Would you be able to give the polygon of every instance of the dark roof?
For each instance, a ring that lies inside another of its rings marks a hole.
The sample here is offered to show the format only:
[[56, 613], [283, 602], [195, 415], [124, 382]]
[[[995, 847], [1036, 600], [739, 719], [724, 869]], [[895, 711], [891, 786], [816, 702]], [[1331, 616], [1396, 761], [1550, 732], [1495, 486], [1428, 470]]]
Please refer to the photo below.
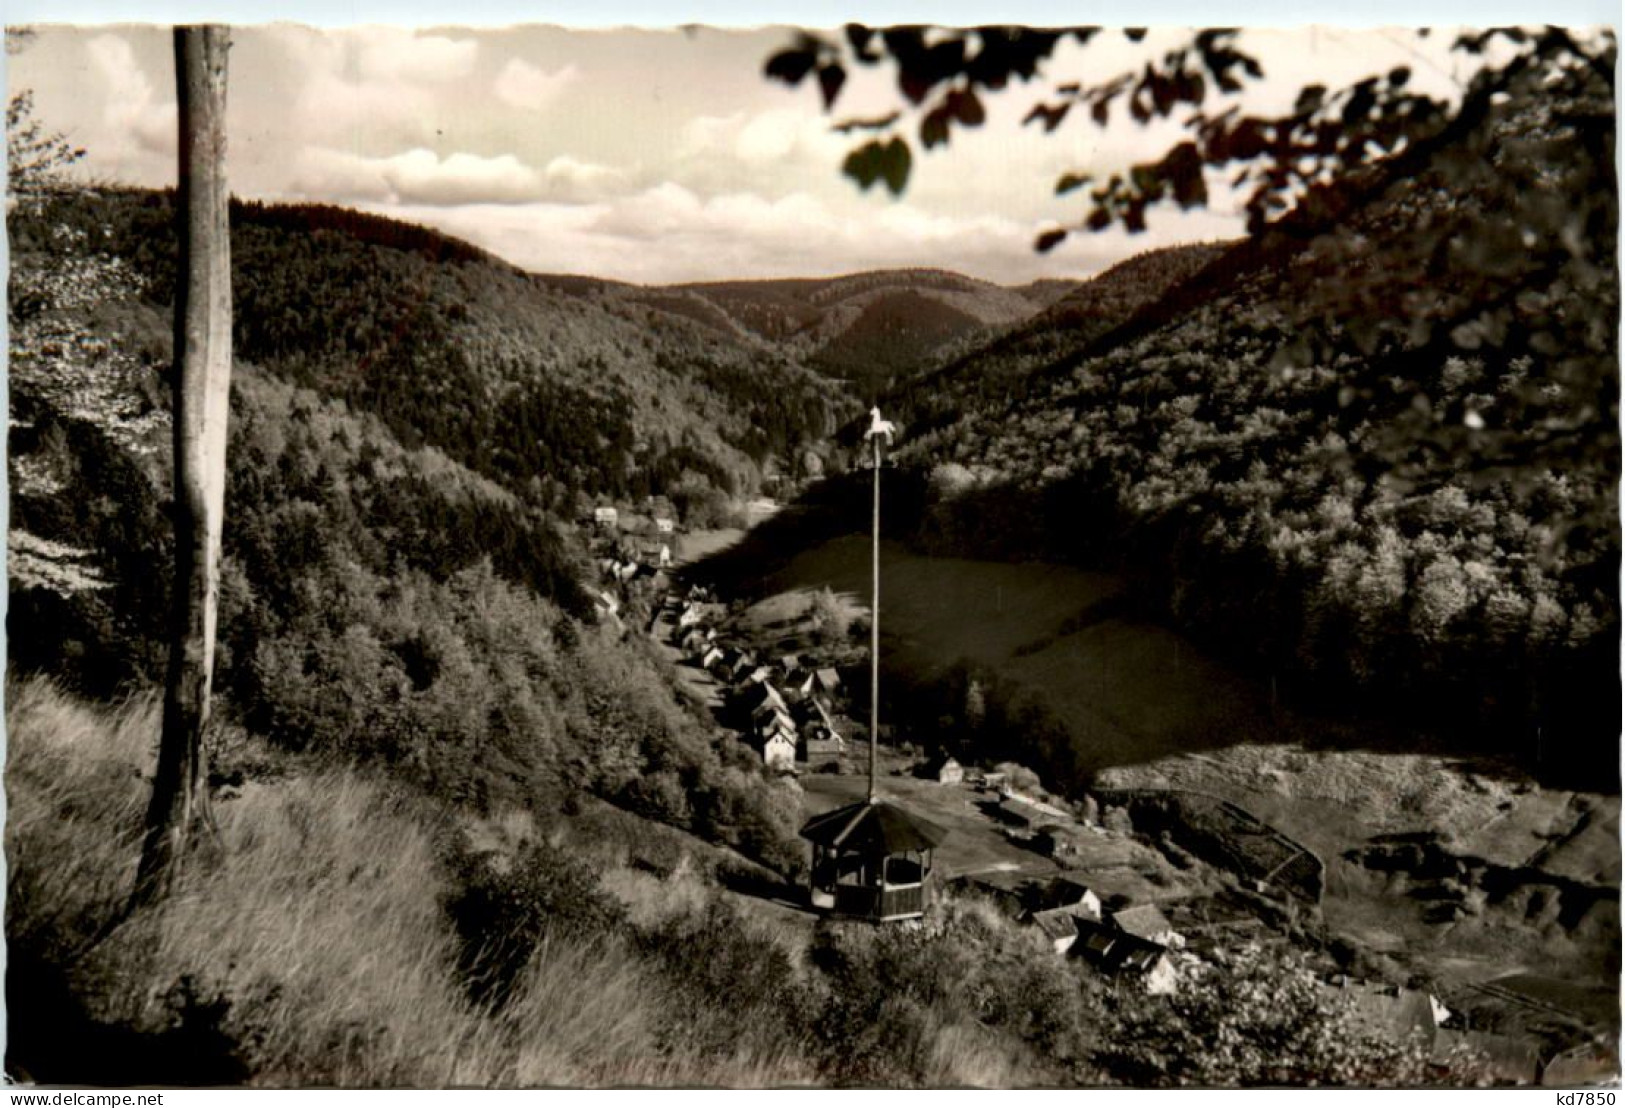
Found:
[[1081, 905], [1090, 891], [1089, 887], [1075, 880], [1063, 876], [1054, 878], [1044, 883], [1034, 883], [1029, 891], [1029, 899], [1034, 913], [1057, 909], [1072, 909]]
[[1341, 987], [1349, 999], [1351, 1015], [1355, 1022], [1376, 1032], [1390, 1034], [1402, 1039], [1412, 1034], [1423, 1034], [1431, 1039], [1437, 1028], [1432, 999], [1424, 992], [1365, 983], [1350, 983]]
[[873, 852], [889, 854], [938, 846], [947, 838], [949, 832], [888, 801], [860, 802], [811, 818], [801, 829], [800, 836], [820, 845], [851, 851]]
[[1030, 921], [1050, 939], [1075, 938], [1078, 932], [1075, 917], [1070, 908], [1058, 908], [1031, 913]]
[[1109, 974], [1124, 972], [1149, 972], [1167, 952], [1167, 948], [1159, 944], [1116, 929], [1084, 917], [1073, 916], [1073, 923], [1079, 935], [1071, 950]]
[[1111, 913], [1110, 922], [1120, 930], [1143, 939], [1154, 940], [1155, 936], [1173, 930], [1172, 925], [1158, 908], [1152, 903], [1125, 908]]

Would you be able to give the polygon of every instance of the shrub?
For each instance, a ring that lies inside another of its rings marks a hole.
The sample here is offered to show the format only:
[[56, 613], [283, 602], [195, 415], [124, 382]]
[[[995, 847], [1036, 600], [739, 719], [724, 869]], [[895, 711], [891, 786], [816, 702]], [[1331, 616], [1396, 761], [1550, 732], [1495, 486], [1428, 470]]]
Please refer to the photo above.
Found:
[[531, 839], [505, 867], [488, 855], [461, 858], [457, 865], [463, 884], [447, 907], [462, 942], [459, 967], [473, 1000], [499, 1008], [507, 1003], [526, 964], [544, 940], [587, 941], [613, 935], [625, 920], [624, 906], [601, 890], [596, 873], [582, 862], [545, 841]]

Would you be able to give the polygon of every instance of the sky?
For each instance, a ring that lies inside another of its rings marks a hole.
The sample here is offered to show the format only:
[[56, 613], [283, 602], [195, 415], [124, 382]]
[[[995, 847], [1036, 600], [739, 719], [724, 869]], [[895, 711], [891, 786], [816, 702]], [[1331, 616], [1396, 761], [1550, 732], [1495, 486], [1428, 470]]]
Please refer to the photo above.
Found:
[[[649, 284], [721, 279], [827, 275], [901, 266], [936, 266], [1011, 285], [1049, 276], [1084, 277], [1151, 246], [1238, 236], [1242, 222], [1227, 197], [1196, 213], [1156, 212], [1149, 233], [1078, 235], [1048, 255], [1031, 248], [1038, 231], [1085, 215], [1083, 199], [1054, 196], [1053, 183], [1064, 171], [1114, 171], [1166, 147], [1177, 125], [1099, 127], [1079, 118], [1048, 136], [1020, 119], [1043, 91], [1067, 80], [1113, 77], [1180, 38], [1177, 30], [1157, 30], [1139, 47], [1114, 34], [1057, 52], [1038, 81], [988, 98], [988, 122], [976, 131], [957, 130], [949, 148], [920, 153], [905, 195], [861, 191], [838, 170], [853, 140], [830, 129], [837, 118], [878, 114], [897, 105], [882, 71], [855, 76], [831, 117], [810, 85], [794, 89], [762, 77], [763, 62], [792, 37], [788, 29], [587, 30], [540, 26], [493, 29], [391, 25], [320, 29], [293, 24], [234, 26], [228, 92], [228, 174], [234, 194], [252, 199], [337, 203], [442, 228], [532, 271], [585, 274]], [[175, 180], [176, 131], [171, 38], [164, 26], [114, 25], [44, 26], [26, 48], [8, 59], [7, 87], [33, 89], [37, 117], [89, 151], [80, 172], [100, 181], [162, 188]], [[1405, 29], [1248, 30], [1244, 42], [1264, 64], [1266, 79], [1246, 94], [1248, 108], [1285, 107], [1306, 80], [1336, 85], [1405, 63], [1427, 90], [1449, 96], [1467, 76], [1466, 61], [1445, 51], [1448, 34], [1421, 40]]]

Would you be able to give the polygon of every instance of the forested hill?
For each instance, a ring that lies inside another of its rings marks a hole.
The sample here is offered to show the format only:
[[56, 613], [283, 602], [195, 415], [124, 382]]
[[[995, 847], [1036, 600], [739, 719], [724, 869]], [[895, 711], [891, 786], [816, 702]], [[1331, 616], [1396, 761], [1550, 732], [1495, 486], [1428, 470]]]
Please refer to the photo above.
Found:
[[[1594, 72], [1581, 68], [1539, 75], [1451, 143], [1411, 152], [1385, 177], [1314, 199], [1313, 210], [1337, 215], [1330, 227], [1299, 219], [1280, 238], [1242, 247], [1111, 338], [1079, 350], [1065, 321], [1051, 331], [1059, 355], [1037, 368], [987, 355], [958, 368], [964, 383], [939, 407], [915, 401], [902, 455], [933, 489], [924, 533], [940, 549], [1105, 562], [1148, 570], [1171, 617], [1298, 687], [1419, 709], [1461, 730], [1499, 730], [1527, 752], [1594, 742], [1599, 765], [1614, 766], [1618, 731], [1617, 290], [1612, 94]], [[948, 391], [929, 380], [920, 393]]]
[[[666, 667], [643, 636], [622, 636], [588, 616], [585, 557], [538, 507], [431, 446], [402, 444], [385, 419], [241, 361], [233, 371], [214, 687], [217, 719], [321, 765], [363, 766], [454, 814], [561, 803], [590, 796], [784, 868], [798, 863], [797, 800], [761, 776], [758, 761], [678, 701]], [[60, 686], [103, 699], [138, 695], [161, 684], [167, 652], [174, 539], [170, 472], [169, 328], [138, 268], [152, 261], [103, 250], [75, 223], [44, 223], [33, 248], [13, 255], [10, 350], [8, 666], [16, 678], [41, 673]]]
[[1226, 244], [1191, 244], [1147, 251], [1119, 263], [1083, 283], [1045, 289], [1046, 306], [1041, 311], [996, 335], [968, 335], [957, 345], [939, 349], [940, 357], [916, 363], [920, 371], [898, 380], [882, 397], [885, 410], [917, 433], [952, 421], [961, 409], [983, 407], [1021, 394], [1026, 375], [1085, 349], [1160, 300], [1169, 291], [1225, 253]]
[[[840, 389], [770, 344], [719, 331], [637, 299], [592, 294], [580, 282], [571, 287], [535, 278], [466, 244], [425, 229], [338, 208], [237, 203], [232, 208], [236, 356], [379, 417], [405, 444], [428, 443], [542, 507], [577, 510], [583, 498], [665, 493], [689, 508], [711, 496], [749, 493], [769, 463], [799, 457], [851, 411]], [[13, 252], [48, 250], [45, 227], [71, 227], [85, 232], [96, 250], [130, 265], [148, 303], [162, 308], [172, 297], [174, 270], [171, 194], [115, 191], [65, 194], [38, 218], [13, 219]]]
[[[937, 269], [904, 269], [860, 273], [832, 278], [713, 282], [656, 288], [600, 283], [590, 286], [596, 293], [686, 316], [719, 333], [759, 343], [820, 372], [851, 383], [860, 399], [871, 397], [893, 380], [902, 380], [932, 361], [945, 347], [982, 341], [1032, 317], [1074, 288], [1074, 282], [1049, 279], [1013, 289]], [[563, 287], [583, 288], [579, 279], [547, 278]]]

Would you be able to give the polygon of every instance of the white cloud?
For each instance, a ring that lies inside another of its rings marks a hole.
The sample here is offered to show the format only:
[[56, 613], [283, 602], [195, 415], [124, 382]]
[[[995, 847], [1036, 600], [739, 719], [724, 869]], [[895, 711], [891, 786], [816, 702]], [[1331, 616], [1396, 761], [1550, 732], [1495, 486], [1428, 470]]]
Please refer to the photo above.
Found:
[[1032, 229], [1021, 223], [986, 214], [961, 218], [929, 214], [902, 202], [877, 204], [853, 197], [828, 200], [803, 190], [773, 199], [744, 191], [705, 198], [669, 182], [608, 206], [585, 230], [598, 242], [623, 244], [598, 263], [604, 275], [654, 283], [693, 280], [723, 272], [752, 277], [825, 275], [869, 269], [934, 264], [997, 280], [1027, 280], [1035, 266], [1049, 273], [1077, 273], [1077, 259], [1036, 261], [1031, 254]]
[[304, 142], [357, 143], [362, 135], [390, 145], [429, 145], [459, 111], [457, 104], [477, 69], [480, 45], [475, 40], [416, 34], [402, 28], [372, 27], [325, 33], [303, 28], [269, 28], [265, 34], [284, 60], [283, 71], [297, 74], [286, 85], [295, 92], [290, 106], [285, 106], [277, 125]]
[[126, 156], [143, 152], [173, 156], [177, 148], [177, 111], [173, 102], [157, 102], [152, 82], [140, 65], [129, 42], [114, 34], [105, 34], [88, 41], [85, 48], [107, 91], [102, 120], [124, 146], [120, 153]]
[[575, 65], [567, 64], [555, 72], [550, 72], [517, 58], [509, 60], [494, 80], [493, 91], [498, 99], [513, 107], [539, 112], [551, 106], [565, 89], [577, 81], [580, 73]]
[[629, 174], [619, 168], [581, 161], [569, 155], [561, 155], [552, 159], [543, 171], [550, 199], [572, 203], [585, 203], [626, 192], [629, 185]]
[[717, 194], [737, 189], [746, 180], [753, 191], [782, 195], [802, 187], [808, 173], [820, 173], [833, 178], [847, 147], [847, 139], [831, 132], [829, 121], [814, 110], [803, 108], [773, 108], [755, 112], [739, 111], [726, 116], [699, 116], [684, 126], [678, 136], [672, 170], [673, 178], [705, 194]]
[[338, 150], [316, 147], [301, 151], [290, 192], [314, 198], [337, 198], [435, 206], [524, 203], [538, 199], [545, 189], [543, 176], [510, 154], [489, 158], [458, 152], [443, 158], [422, 147], [384, 158], [369, 158]]
[[394, 28], [376, 28], [368, 31], [359, 48], [358, 69], [363, 82], [444, 83], [465, 78], [473, 72], [478, 52], [478, 43], [471, 39], [455, 40], [441, 36], [417, 34]]

